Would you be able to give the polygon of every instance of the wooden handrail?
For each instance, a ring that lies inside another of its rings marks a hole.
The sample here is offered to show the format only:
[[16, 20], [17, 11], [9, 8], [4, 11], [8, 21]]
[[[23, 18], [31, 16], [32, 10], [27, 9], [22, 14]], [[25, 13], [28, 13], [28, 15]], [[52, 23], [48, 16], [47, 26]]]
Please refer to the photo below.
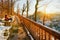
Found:
[[36, 22], [29, 19], [19, 15], [17, 16], [20, 18], [21, 24], [22, 22], [25, 26], [30, 32], [34, 38], [36, 40], [60, 40], [60, 32], [58, 32], [55, 30], [51, 28], [45, 26], [41, 24], [39, 24]]

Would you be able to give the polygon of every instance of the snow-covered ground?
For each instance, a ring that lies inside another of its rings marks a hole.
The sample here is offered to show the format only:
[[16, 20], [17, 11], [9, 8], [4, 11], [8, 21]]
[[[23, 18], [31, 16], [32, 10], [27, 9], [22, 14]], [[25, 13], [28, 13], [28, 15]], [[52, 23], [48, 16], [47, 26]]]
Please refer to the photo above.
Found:
[[[7, 39], [9, 35], [7, 36], [4, 36], [4, 33], [6, 29], [8, 30], [12, 27], [0, 26], [0, 40], [7, 40]], [[9, 30], [8, 33], [9, 34]]]

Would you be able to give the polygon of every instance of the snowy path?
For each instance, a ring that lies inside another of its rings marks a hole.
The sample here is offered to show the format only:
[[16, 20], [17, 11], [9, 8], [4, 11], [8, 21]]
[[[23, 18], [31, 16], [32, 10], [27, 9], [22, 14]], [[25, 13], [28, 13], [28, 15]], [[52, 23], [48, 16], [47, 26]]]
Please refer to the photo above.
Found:
[[[0, 26], [0, 40], [7, 40], [7, 39], [9, 35], [8, 36], [4, 37], [4, 33], [6, 29], [8, 30], [12, 27]], [[9, 30], [8, 33], [9, 34]]]

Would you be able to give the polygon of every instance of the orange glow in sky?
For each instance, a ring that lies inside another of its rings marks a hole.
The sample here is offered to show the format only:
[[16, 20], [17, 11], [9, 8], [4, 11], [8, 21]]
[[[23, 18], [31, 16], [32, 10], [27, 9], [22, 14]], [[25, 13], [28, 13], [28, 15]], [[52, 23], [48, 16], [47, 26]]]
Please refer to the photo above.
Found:
[[[60, 0], [43, 0], [39, 2], [39, 6], [42, 6], [42, 7], [40, 7], [38, 8], [38, 11], [42, 11], [42, 12], [46, 11], [47, 14], [51, 13], [60, 12]], [[36, 0], [30, 0], [30, 6], [29, 6], [29, 15], [32, 15], [35, 12], [35, 4], [36, 4]], [[14, 7], [15, 7], [15, 12], [17, 10], [17, 4], [19, 4], [19, 7], [20, 7], [20, 12], [23, 12], [21, 11], [22, 10], [22, 7], [24, 3], [26, 4], [26, 0], [21, 0], [15, 3], [15, 6]], [[46, 9], [44, 7], [45, 4], [49, 3], [47, 6]], [[23, 13], [26, 15], [26, 12]], [[51, 1], [51, 2], [50, 2]], [[50, 3], [49, 2], [50, 2]], [[43, 5], [43, 6], [42, 5]]]

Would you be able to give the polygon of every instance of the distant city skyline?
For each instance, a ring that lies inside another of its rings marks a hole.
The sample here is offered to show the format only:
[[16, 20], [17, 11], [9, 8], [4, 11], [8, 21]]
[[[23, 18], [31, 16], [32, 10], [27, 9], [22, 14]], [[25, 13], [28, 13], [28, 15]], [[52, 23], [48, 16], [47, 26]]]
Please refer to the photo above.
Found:
[[[39, 2], [39, 6], [38, 5], [39, 8], [38, 11], [41, 11], [44, 12], [44, 6], [45, 6], [45, 4], [48, 4], [46, 8], [46, 13], [55, 13], [55, 12], [60, 12], [60, 0], [42, 0]], [[29, 0], [30, 1], [30, 8], [29, 8], [30, 10], [29, 10], [29, 15], [32, 15], [34, 12], [35, 11], [35, 4], [36, 4], [36, 0]], [[15, 7], [15, 12], [17, 10], [17, 6], [19, 4], [19, 7], [20, 7], [20, 12], [21, 12], [21, 10], [24, 3], [26, 4], [26, 0], [21, 0], [15, 3], [15, 6], [14, 7]], [[23, 13], [26, 14], [26, 12]], [[41, 5], [42, 7], [40, 7]], [[51, 2], [50, 1], [51, 1]], [[50, 2], [50, 3], [49, 2]], [[49, 3], [49, 4], [48, 4]], [[42, 5], [43, 5], [43, 6]]]

